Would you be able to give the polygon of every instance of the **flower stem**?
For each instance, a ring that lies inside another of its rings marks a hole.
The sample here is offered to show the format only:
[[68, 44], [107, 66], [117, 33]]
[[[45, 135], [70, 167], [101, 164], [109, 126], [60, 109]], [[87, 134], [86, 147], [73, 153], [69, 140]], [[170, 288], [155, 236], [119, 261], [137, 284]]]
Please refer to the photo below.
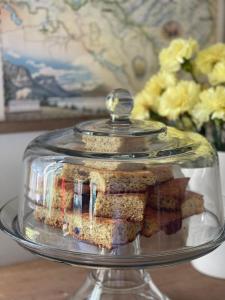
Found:
[[197, 83], [198, 83], [198, 81], [193, 71], [193, 67], [190, 60], [185, 60], [183, 64], [182, 65], [182, 69], [191, 75], [193, 80]]
[[216, 119], [213, 122], [213, 130], [214, 144], [217, 150], [223, 150], [224, 152], [224, 144], [222, 142], [222, 129], [223, 125], [221, 121], [222, 120]]

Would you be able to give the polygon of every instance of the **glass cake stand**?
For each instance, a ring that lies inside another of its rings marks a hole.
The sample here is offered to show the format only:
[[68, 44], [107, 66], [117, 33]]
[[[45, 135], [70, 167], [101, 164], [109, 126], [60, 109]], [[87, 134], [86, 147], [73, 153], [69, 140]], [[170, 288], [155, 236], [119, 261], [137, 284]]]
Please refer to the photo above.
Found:
[[[173, 264], [191, 260], [202, 256], [212, 251], [220, 245], [225, 239], [225, 232], [224, 228], [218, 235], [217, 238], [201, 245], [201, 246], [183, 248], [182, 250], [169, 250], [162, 254], [152, 251], [148, 256], [140, 254], [140, 241], [138, 237], [130, 246], [124, 246], [116, 249], [114, 255], [107, 255], [102, 248], [99, 253], [93, 252], [93, 254], [89, 253], [90, 247], [85, 254], [85, 243], [79, 243], [82, 250], [74, 252], [57, 247], [57, 243], [53, 235], [52, 237], [55, 246], [50, 244], [46, 245], [42, 239], [39, 243], [36, 243], [24, 238], [19, 231], [18, 222], [18, 199], [14, 198], [5, 204], [0, 211], [0, 229], [7, 234], [21, 246], [33, 253], [50, 260], [61, 262], [74, 266], [88, 267], [93, 269], [82, 286], [71, 299], [76, 300], [80, 299], [97, 300], [102, 299], [106, 300], [111, 299], [124, 300], [141, 299], [164, 300], [169, 300], [169, 298], [161, 293], [152, 280], [149, 274], [143, 269], [153, 267]], [[208, 211], [208, 217], [212, 218], [217, 223], [216, 216]], [[45, 236], [48, 241], [50, 236]], [[63, 241], [58, 241], [59, 245]], [[38, 223], [37, 226], [42, 226]]]

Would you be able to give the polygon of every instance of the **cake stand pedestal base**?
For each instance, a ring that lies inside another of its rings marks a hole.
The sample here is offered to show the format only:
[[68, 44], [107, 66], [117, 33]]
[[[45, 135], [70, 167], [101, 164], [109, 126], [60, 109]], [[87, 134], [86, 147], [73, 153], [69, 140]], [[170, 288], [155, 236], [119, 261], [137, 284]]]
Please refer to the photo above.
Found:
[[162, 294], [153, 282], [149, 274], [143, 270], [124, 270], [100, 269], [90, 273], [84, 283], [77, 292], [70, 300], [135, 300], [141, 299], [160, 300], [170, 300], [169, 298]]

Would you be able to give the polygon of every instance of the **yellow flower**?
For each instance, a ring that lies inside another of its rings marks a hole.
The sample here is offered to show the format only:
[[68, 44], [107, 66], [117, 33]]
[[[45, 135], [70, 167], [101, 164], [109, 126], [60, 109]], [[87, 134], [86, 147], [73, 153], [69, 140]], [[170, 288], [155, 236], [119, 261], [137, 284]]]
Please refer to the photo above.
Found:
[[158, 97], [159, 96], [169, 87], [171, 86], [175, 86], [177, 81], [176, 76], [175, 78], [174, 74], [166, 72], [167, 71], [161, 71], [150, 79], [146, 86], [146, 90], [152, 94], [153, 95]]
[[195, 63], [195, 70], [198, 72], [208, 76], [209, 80], [212, 85], [214, 85], [225, 82], [225, 77], [224, 73], [225, 67], [225, 44], [219, 43], [210, 47], [199, 52], [196, 58]]
[[151, 78], [146, 84], [143, 90], [135, 96], [135, 107], [136, 105], [140, 107], [141, 105], [150, 110], [157, 111], [158, 103], [158, 98], [167, 88], [171, 86], [175, 86], [176, 82], [176, 78], [173, 74], [162, 71], [155, 75], [151, 77]]
[[146, 106], [139, 104], [137, 105], [135, 105], [133, 110], [132, 113], [132, 117], [133, 119], [144, 120], [149, 119], [150, 114], [149, 110]]
[[199, 97], [200, 98], [200, 102], [195, 106], [192, 112], [192, 115], [195, 122], [200, 129], [202, 125], [207, 122], [211, 119], [221, 119], [225, 121], [225, 88], [221, 86], [217, 86], [219, 87], [208, 89], [202, 92]]
[[208, 74], [209, 82], [213, 85], [222, 84], [220, 83], [225, 83], [225, 59], [224, 61], [218, 62], [214, 67], [211, 73]]
[[194, 106], [198, 101], [199, 100], [200, 86], [192, 81], [180, 81], [177, 85], [173, 87], [169, 87], [165, 92], [160, 98], [159, 109], [159, 111], [158, 111], [160, 115], [166, 117], [170, 120], [175, 120], [181, 115], [186, 112], [190, 112]]
[[169, 72], [176, 72], [180, 70], [182, 65], [185, 61], [189, 60], [197, 53], [198, 49], [198, 42], [192, 39], [187, 40], [181, 39], [174, 39], [176, 40], [172, 41], [169, 47], [162, 50], [159, 56], [160, 63], [161, 69], [165, 70]]

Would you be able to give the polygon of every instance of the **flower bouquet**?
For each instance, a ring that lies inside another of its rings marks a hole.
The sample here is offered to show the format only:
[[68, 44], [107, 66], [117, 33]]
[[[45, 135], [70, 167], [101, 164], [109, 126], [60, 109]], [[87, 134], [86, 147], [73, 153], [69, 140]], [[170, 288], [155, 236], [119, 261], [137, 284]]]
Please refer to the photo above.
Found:
[[207, 137], [215, 146], [217, 150], [225, 151], [225, 85], [225, 44], [219, 43], [202, 50], [199, 50], [198, 42], [192, 39], [187, 40], [177, 39], [172, 41], [168, 48], [162, 49], [159, 55], [159, 60], [160, 68], [159, 72], [150, 78], [141, 92], [136, 95], [133, 113], [133, 117], [139, 119], [152, 119], [162, 121], [168, 125], [176, 127], [183, 130], [195, 131], [200, 133]]

